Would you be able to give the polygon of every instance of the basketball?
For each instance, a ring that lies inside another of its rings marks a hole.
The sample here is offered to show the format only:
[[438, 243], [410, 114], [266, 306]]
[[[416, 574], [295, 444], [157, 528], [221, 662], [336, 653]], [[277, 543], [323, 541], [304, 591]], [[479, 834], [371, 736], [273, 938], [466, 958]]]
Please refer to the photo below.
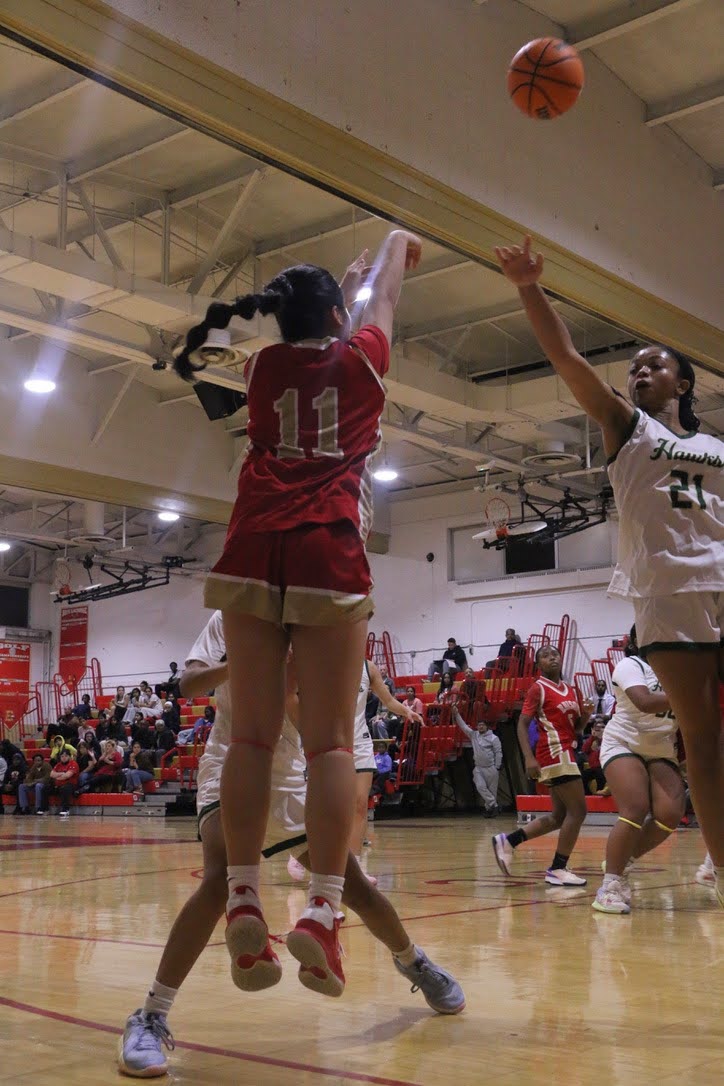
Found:
[[71, 586], [67, 584], [64, 584], [59, 587], [58, 592], [58, 596], [69, 596], [72, 592]]
[[530, 42], [518, 51], [512, 59], [507, 76], [508, 91], [514, 104], [529, 117], [540, 119], [552, 119], [565, 113], [575, 104], [584, 85], [584, 66], [575, 48], [561, 40], [553, 38], [542, 38]]

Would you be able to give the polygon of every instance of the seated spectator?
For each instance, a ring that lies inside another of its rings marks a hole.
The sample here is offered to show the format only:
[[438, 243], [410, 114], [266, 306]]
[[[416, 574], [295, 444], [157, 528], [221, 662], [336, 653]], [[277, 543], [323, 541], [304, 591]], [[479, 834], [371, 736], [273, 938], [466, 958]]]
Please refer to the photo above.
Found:
[[384, 664], [380, 664], [378, 670], [383, 683], [388, 689], [393, 698], [395, 694], [395, 684], [389, 673], [387, 666]]
[[439, 688], [436, 697], [437, 704], [441, 705], [450, 704], [457, 700], [458, 694], [454, 687], [454, 676], [451, 671], [447, 671], [442, 675]]
[[109, 718], [105, 711], [100, 711], [95, 731], [95, 737], [99, 744], [108, 739], [112, 739], [120, 746], [125, 748], [127, 741], [127, 736], [124, 724], [120, 721], [113, 718]]
[[92, 751], [84, 741], [79, 741], [77, 752], [76, 759], [81, 775], [85, 772], [89, 770], [93, 771], [97, 761], [97, 757], [94, 751]]
[[70, 748], [66, 746], [61, 752], [59, 761], [52, 769], [50, 775], [52, 793], [60, 795], [60, 817], [64, 818], [69, 816], [70, 805], [79, 777], [79, 768], [77, 762], [71, 757]]
[[79, 745], [78, 750], [80, 753], [80, 743], [83, 742], [88, 750], [92, 752], [96, 758], [101, 755], [101, 749], [99, 740], [95, 732], [92, 729], [88, 728], [82, 731], [82, 739], [79, 735]]
[[7, 766], [2, 782], [1, 790], [3, 794], [17, 797], [19, 788], [24, 781], [27, 770], [27, 764], [23, 755], [19, 751], [13, 755]]
[[215, 716], [215, 710], [213, 706], [205, 706], [203, 717], [197, 719], [192, 727], [179, 731], [177, 739], [179, 744], [188, 744], [195, 741], [201, 729], [208, 727], [213, 727]]
[[497, 801], [499, 774], [502, 763], [502, 747], [499, 739], [485, 721], [480, 721], [475, 731], [467, 725], [458, 711], [454, 708], [453, 715], [456, 723], [471, 742], [474, 760], [473, 779], [477, 791], [484, 803], [486, 818], [496, 817], [500, 813]]
[[613, 714], [615, 706], [615, 699], [612, 694], [608, 691], [605, 680], [599, 678], [595, 685], [595, 693], [592, 700], [593, 704], [593, 713], [595, 717], [604, 718], [606, 723], [610, 720]]
[[47, 809], [47, 795], [50, 785], [51, 764], [44, 759], [42, 754], [36, 753], [33, 757], [32, 763], [23, 781], [18, 788], [18, 802], [16, 806], [16, 814], [25, 815], [30, 815], [30, 796], [33, 795], [36, 815], [43, 815]]
[[180, 679], [180, 675], [177, 662], [173, 661], [169, 665], [170, 673], [168, 679], [162, 683], [156, 684], [155, 688], [155, 692], [158, 697], [163, 700], [167, 700], [170, 694], [177, 695]]
[[62, 735], [58, 734], [54, 738], [51, 745], [50, 756], [50, 760], [51, 766], [55, 766], [59, 761], [63, 750], [67, 748], [72, 759], [75, 759], [77, 751], [75, 746], [64, 739]]
[[84, 721], [73, 713], [67, 715], [60, 732], [64, 739], [72, 745], [76, 747], [81, 731], [84, 726]]
[[416, 696], [415, 687], [409, 685], [406, 689], [406, 696], [402, 703], [405, 706], [421, 716], [424, 716], [424, 707], [422, 701]]
[[156, 732], [156, 765], [160, 767], [162, 758], [168, 751], [173, 750], [176, 746], [177, 739], [173, 730], [164, 724], [163, 720], [158, 719], [155, 724]]
[[48, 724], [45, 734], [45, 742], [46, 746], [51, 746], [52, 742], [56, 735], [62, 735], [62, 726], [64, 722], [64, 717], [60, 716], [56, 722], [52, 722]]
[[176, 697], [172, 693], [163, 701], [163, 708], [162, 719], [177, 735], [180, 730], [181, 724], [181, 711]]
[[87, 770], [80, 776], [78, 784], [80, 792], [94, 790], [103, 785], [109, 783], [113, 786], [121, 786], [123, 781], [122, 772], [122, 755], [114, 740], [108, 739], [105, 743], [104, 749], [93, 768]]
[[118, 686], [114, 700], [111, 707], [113, 718], [118, 722], [122, 721], [130, 702], [130, 697], [126, 692], [124, 686]]
[[129, 756], [128, 767], [123, 770], [125, 785], [125, 790], [137, 795], [143, 795], [143, 784], [154, 779], [154, 766], [150, 754], [142, 751], [140, 743], [136, 740], [132, 745]]
[[437, 660], [433, 660], [428, 669], [428, 680], [432, 680], [436, 674], [443, 675], [448, 672], [452, 672], [454, 678], [458, 671], [463, 671], [467, 665], [467, 660], [466, 655], [462, 647], [458, 645], [455, 638], [449, 638], [447, 642], [447, 649], [444, 653], [442, 659]]
[[20, 755], [25, 762], [21, 749], [8, 740], [6, 739], [0, 742], [0, 755], [8, 765], [10, 765], [15, 755]]
[[140, 709], [140, 701], [141, 693], [140, 686], [132, 689], [128, 697], [127, 707], [123, 715], [122, 720], [123, 724], [133, 724], [136, 712]]
[[604, 793], [611, 794], [607, 788], [605, 775], [600, 763], [600, 751], [602, 739], [607, 721], [604, 717], [594, 716], [591, 735], [583, 741], [581, 751], [577, 758], [585, 789], [588, 794]]
[[84, 720], [90, 720], [92, 715], [91, 708], [91, 698], [89, 694], [86, 694], [82, 696], [80, 703], [75, 706], [71, 711], [74, 716]]
[[376, 767], [371, 790], [373, 795], [384, 793], [385, 785], [390, 778], [393, 768], [393, 761], [386, 747], [382, 747], [375, 750], [374, 758]]
[[123, 718], [124, 723], [132, 723], [139, 711], [146, 719], [156, 719], [161, 717], [164, 708], [159, 698], [151, 689], [148, 683], [144, 681], [137, 690], [132, 692], [129, 706]]
[[460, 690], [460, 696], [466, 698], [469, 705], [472, 706], [478, 698], [478, 693], [479, 683], [472, 668], [468, 666], [465, 668], [463, 681]]
[[[491, 667], [496, 666], [496, 662], [500, 666], [499, 662], [513, 656], [518, 646], [521, 646], [521, 639], [513, 628], [508, 628], [505, 632], [505, 639], [499, 647], [497, 661], [493, 660], [487, 661], [486, 666]], [[505, 670], [504, 666], [501, 670]]]
[[142, 714], [138, 712], [131, 729], [131, 739], [132, 743], [138, 741], [143, 751], [156, 751], [157, 735], [156, 729], [153, 723], [144, 718]]

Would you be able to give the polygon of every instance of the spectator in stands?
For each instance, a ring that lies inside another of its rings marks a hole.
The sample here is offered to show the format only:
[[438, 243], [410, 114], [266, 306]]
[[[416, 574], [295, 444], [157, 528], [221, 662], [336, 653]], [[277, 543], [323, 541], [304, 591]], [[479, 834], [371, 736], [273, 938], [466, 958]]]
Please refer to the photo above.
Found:
[[473, 779], [477, 791], [484, 803], [484, 816], [490, 819], [500, 814], [497, 800], [499, 773], [502, 763], [502, 747], [499, 739], [485, 721], [480, 721], [475, 730], [468, 726], [456, 708], [453, 708], [453, 715], [455, 722], [471, 742], [474, 760]]
[[80, 775], [79, 783], [80, 791], [94, 790], [103, 784], [110, 783], [117, 786], [122, 784], [122, 755], [113, 739], [107, 739], [102, 754], [97, 760], [94, 768]]
[[610, 794], [607, 788], [605, 775], [600, 763], [600, 749], [605, 727], [607, 722], [606, 718], [596, 716], [594, 720], [591, 735], [583, 742], [580, 755], [576, 757], [583, 779], [585, 789], [588, 794], [601, 793]]
[[478, 697], [478, 682], [472, 668], [469, 666], [465, 668], [463, 681], [461, 685], [460, 692], [461, 696], [467, 699], [469, 705], [473, 705]]
[[156, 765], [161, 765], [161, 761], [164, 755], [176, 747], [177, 737], [173, 730], [164, 724], [163, 720], [160, 719], [155, 722], [156, 734]]
[[171, 694], [177, 695], [180, 679], [177, 662], [172, 661], [169, 665], [170, 673], [169, 678], [163, 683], [156, 684], [155, 689], [155, 694], [165, 701]]
[[432, 680], [436, 674], [443, 675], [449, 671], [456, 675], [458, 671], [463, 671], [467, 665], [467, 659], [464, 650], [457, 644], [456, 639], [451, 637], [447, 642], [447, 649], [444, 653], [442, 659], [433, 660], [428, 669], [428, 680]]
[[52, 791], [60, 796], [60, 817], [64, 818], [69, 816], [70, 805], [79, 777], [79, 768], [77, 763], [71, 756], [69, 747], [64, 747], [60, 755], [60, 760], [52, 769], [50, 775]]
[[154, 768], [152, 759], [149, 753], [142, 751], [140, 743], [136, 740], [132, 745], [129, 757], [128, 767], [123, 770], [126, 791], [132, 792], [137, 795], [143, 795], [143, 784], [154, 779]]
[[595, 717], [600, 717], [604, 718], [606, 723], [610, 720], [613, 714], [615, 706], [615, 699], [612, 694], [608, 691], [606, 683], [604, 679], [597, 679], [595, 686], [595, 693], [592, 700], [594, 708], [593, 711]]
[[120, 721], [113, 718], [109, 719], [106, 713], [102, 711], [99, 714], [98, 721], [95, 732], [96, 739], [100, 743], [108, 739], [112, 739], [116, 742], [118, 746], [125, 748], [127, 741], [127, 736], [124, 724]]
[[97, 761], [97, 757], [94, 751], [89, 748], [85, 741], [80, 741], [78, 745], [76, 759], [81, 775], [89, 770], [92, 772], [94, 769]]
[[376, 769], [373, 779], [372, 790], [372, 795], [384, 793], [385, 785], [390, 778], [393, 768], [393, 761], [386, 747], [381, 746], [375, 750], [374, 758]]
[[14, 756], [19, 755], [25, 760], [22, 751], [9, 740], [5, 739], [0, 744], [0, 755], [4, 760], [8, 766], [11, 764]]
[[441, 705], [449, 704], [457, 700], [458, 694], [454, 687], [454, 676], [451, 671], [447, 671], [442, 675], [439, 688], [436, 697], [436, 702]]
[[96, 758], [100, 755], [101, 751], [100, 743], [95, 732], [90, 728], [82, 730], [82, 737], [79, 741], [79, 749], [80, 747], [80, 742], [84, 742], [87, 749], [93, 753]]
[[155, 751], [157, 740], [157, 732], [153, 722], [146, 720], [140, 712], [138, 712], [131, 729], [131, 737], [132, 743], [138, 741], [143, 751]]
[[393, 698], [395, 695], [395, 684], [393, 680], [389, 675], [388, 667], [384, 664], [380, 664], [378, 670], [383, 683], [388, 689]]
[[74, 714], [68, 714], [64, 723], [61, 728], [61, 735], [72, 745], [76, 747], [84, 726], [84, 721]]
[[138, 698], [137, 711], [143, 712], [144, 717], [151, 719], [157, 719], [162, 716], [163, 708], [163, 704], [147, 682], [143, 681], [140, 685], [140, 694]]
[[416, 695], [415, 686], [408, 686], [406, 689], [406, 696], [402, 703], [405, 706], [421, 716], [424, 716], [424, 707], [422, 702]]
[[177, 698], [172, 694], [170, 694], [163, 703], [163, 709], [162, 718], [165, 724], [171, 728], [177, 735], [180, 730], [181, 724], [181, 710]]
[[51, 767], [49, 762], [45, 760], [42, 754], [36, 753], [33, 757], [32, 764], [24, 780], [18, 787], [18, 802], [16, 806], [16, 814], [25, 815], [30, 815], [30, 796], [33, 795], [36, 815], [43, 815], [47, 808], [47, 795], [50, 784]]
[[521, 638], [512, 627], [505, 630], [505, 641], [500, 645], [498, 655], [500, 657], [509, 657], [513, 655], [515, 648], [521, 644]]
[[[0, 785], [2, 781], [3, 781], [8, 768], [8, 764], [6, 760], [0, 754]], [[0, 799], [0, 816], [4, 815], [4, 807]]]
[[77, 751], [75, 746], [67, 741], [62, 735], [58, 734], [54, 738], [51, 745], [50, 756], [51, 765], [54, 766], [59, 762], [63, 750], [68, 748], [71, 758], [75, 759]]
[[86, 694], [82, 696], [81, 702], [72, 709], [72, 713], [74, 716], [84, 720], [90, 720], [92, 715], [91, 710], [91, 698], [89, 694]]
[[112, 711], [114, 719], [119, 722], [122, 721], [130, 703], [130, 697], [126, 692], [124, 686], [118, 686], [112, 706]]
[[45, 742], [46, 746], [51, 746], [53, 738], [57, 735], [62, 735], [61, 727], [64, 719], [61, 715], [56, 722], [52, 722], [48, 724], [45, 734]]
[[133, 724], [136, 712], [140, 709], [140, 701], [141, 693], [140, 686], [132, 689], [128, 697], [128, 703], [122, 719], [123, 724]]
[[199, 718], [194, 722], [193, 726], [179, 731], [177, 737], [178, 744], [189, 744], [195, 742], [200, 731], [205, 728], [213, 726], [215, 718], [215, 711], [214, 707], [209, 705], [204, 708], [204, 713], [203, 717]]
[[[27, 772], [27, 764], [22, 753], [19, 752], [13, 755], [7, 766], [3, 779], [1, 789], [3, 794], [13, 796], [17, 796], [20, 785], [23, 783]], [[16, 802], [16, 811], [17, 813], [18, 807]]]

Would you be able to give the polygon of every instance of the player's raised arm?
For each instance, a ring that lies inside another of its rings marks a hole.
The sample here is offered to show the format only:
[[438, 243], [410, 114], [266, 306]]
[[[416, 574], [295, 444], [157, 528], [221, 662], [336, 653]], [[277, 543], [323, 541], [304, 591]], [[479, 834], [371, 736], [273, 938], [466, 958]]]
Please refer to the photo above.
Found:
[[615, 454], [627, 438], [634, 409], [598, 376], [595, 370], [576, 350], [567, 328], [546, 297], [539, 283], [544, 264], [542, 254], [532, 252], [530, 235], [526, 237], [522, 246], [502, 247], [495, 250], [504, 274], [517, 288], [526, 313], [538, 342], [558, 375], [562, 378], [584, 411], [601, 426], [607, 455]]
[[376, 325], [384, 334], [391, 344], [394, 311], [398, 301], [405, 271], [416, 268], [421, 257], [422, 243], [416, 235], [404, 230], [393, 230], [383, 242], [366, 282], [371, 291], [370, 297], [366, 304], [360, 321], [361, 325]]

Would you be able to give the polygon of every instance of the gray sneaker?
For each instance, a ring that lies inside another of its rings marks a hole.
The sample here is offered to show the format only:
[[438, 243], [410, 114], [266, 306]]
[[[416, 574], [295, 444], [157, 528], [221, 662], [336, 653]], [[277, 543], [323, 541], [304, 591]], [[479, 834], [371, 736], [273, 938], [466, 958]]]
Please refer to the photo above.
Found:
[[412, 993], [421, 990], [429, 1006], [435, 1011], [442, 1014], [457, 1014], [465, 1008], [465, 997], [461, 987], [451, 974], [429, 960], [422, 950], [416, 946], [417, 958], [411, 966], [403, 966], [397, 958], [393, 956], [394, 964], [398, 971], [412, 983]]
[[128, 1076], [143, 1078], [158, 1077], [168, 1073], [168, 1063], [162, 1049], [162, 1045], [171, 1051], [175, 1047], [173, 1038], [164, 1016], [154, 1013], [147, 1014], [141, 1008], [128, 1018], [122, 1039], [119, 1044], [118, 1061], [119, 1069]]

